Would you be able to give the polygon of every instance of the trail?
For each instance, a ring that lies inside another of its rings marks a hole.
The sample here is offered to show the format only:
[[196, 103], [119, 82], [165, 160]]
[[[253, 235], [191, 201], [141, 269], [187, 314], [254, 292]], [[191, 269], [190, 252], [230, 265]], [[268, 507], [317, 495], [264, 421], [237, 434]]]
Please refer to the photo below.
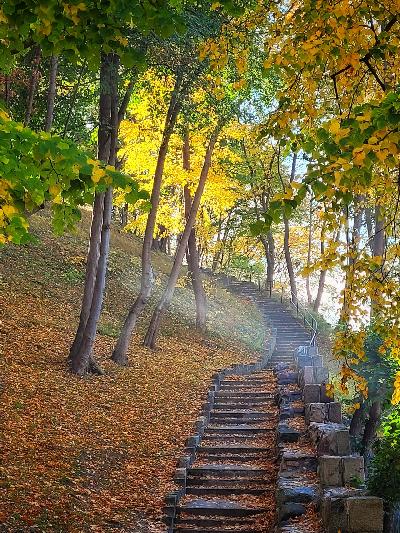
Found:
[[246, 375], [228, 374], [214, 386], [215, 391], [211, 393], [212, 403], [200, 442], [190, 443], [193, 460], [188, 460], [186, 465], [181, 462], [177, 482], [184, 487], [184, 495], [167, 509], [169, 528], [170, 533], [257, 533], [273, 531], [277, 521], [275, 497], [280, 456], [277, 444], [277, 433], [279, 417], [276, 401], [278, 386], [273, 368], [280, 364], [290, 365], [294, 363], [293, 353], [294, 349], [309, 342], [310, 334], [296, 318], [280, 302], [261, 294], [254, 284], [235, 281], [228, 286], [229, 290], [256, 302], [264, 318], [266, 327], [276, 329], [276, 343], [275, 348], [265, 368], [255, 370]]

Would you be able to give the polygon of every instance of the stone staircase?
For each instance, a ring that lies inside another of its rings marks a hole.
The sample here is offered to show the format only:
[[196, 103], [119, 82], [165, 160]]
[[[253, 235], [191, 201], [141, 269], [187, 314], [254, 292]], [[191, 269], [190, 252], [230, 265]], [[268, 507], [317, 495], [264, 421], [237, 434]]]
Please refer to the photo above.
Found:
[[277, 335], [274, 350], [257, 365], [251, 365], [241, 373], [224, 372], [222, 379], [216, 379], [208, 395], [208, 403], [205, 407], [203, 421], [198, 422], [198, 434], [188, 440], [185, 455], [178, 462], [175, 480], [180, 489], [167, 497], [166, 519], [168, 533], [263, 533], [275, 531], [276, 513], [275, 497], [279, 464], [279, 451], [277, 447], [277, 431], [279, 419], [276, 397], [278, 389], [276, 377], [272, 368], [280, 363], [294, 364], [293, 352], [298, 346], [310, 343], [310, 334], [281, 303], [260, 293], [253, 283], [232, 281], [227, 288], [243, 297], [252, 299], [258, 306], [268, 327]]
[[267, 531], [273, 522], [274, 509], [272, 507], [277, 473], [276, 462], [275, 437], [277, 422], [277, 409], [274, 402], [275, 380], [272, 371], [262, 371], [246, 376], [228, 376], [220, 382], [219, 392], [215, 392], [213, 407], [200, 444], [196, 450], [196, 461], [186, 470], [185, 495], [177, 505], [174, 533], [238, 533], [250, 533]]
[[249, 298], [256, 302], [266, 322], [271, 328], [276, 330], [276, 343], [275, 350], [270, 361], [270, 368], [274, 368], [277, 364], [281, 363], [294, 364], [294, 359], [293, 355], [295, 350], [298, 346], [310, 344], [311, 335], [310, 331], [306, 329], [301, 321], [297, 319], [287, 307], [277, 299], [269, 297], [261, 293], [253, 283], [249, 282], [245, 282], [233, 281], [229, 286], [229, 290]]

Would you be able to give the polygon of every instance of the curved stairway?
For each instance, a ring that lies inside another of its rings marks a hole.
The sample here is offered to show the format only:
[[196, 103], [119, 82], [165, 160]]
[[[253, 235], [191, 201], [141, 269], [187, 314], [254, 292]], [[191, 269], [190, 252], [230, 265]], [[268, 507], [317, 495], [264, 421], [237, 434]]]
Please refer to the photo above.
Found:
[[260, 292], [254, 283], [234, 281], [230, 284], [229, 289], [236, 293], [240, 294], [251, 299], [256, 302], [267, 324], [272, 328], [276, 328], [276, 343], [275, 350], [270, 361], [270, 367], [273, 368], [280, 363], [294, 364], [293, 354], [295, 349], [299, 346], [309, 344], [311, 337], [310, 331], [305, 328], [302, 322], [298, 320], [286, 306], [278, 300], [269, 297]]
[[185, 469], [185, 495], [176, 502], [168, 533], [265, 533], [274, 531], [276, 521], [275, 510], [275, 497], [278, 468], [278, 451], [276, 445], [278, 410], [274, 399], [277, 392], [277, 383], [272, 368], [279, 363], [292, 363], [294, 349], [309, 342], [310, 335], [281, 303], [263, 296], [254, 284], [234, 281], [227, 289], [256, 302], [268, 326], [277, 330], [276, 346], [267, 368], [244, 376], [226, 375], [213, 394], [213, 405], [201, 441], [196, 448], [195, 461]]

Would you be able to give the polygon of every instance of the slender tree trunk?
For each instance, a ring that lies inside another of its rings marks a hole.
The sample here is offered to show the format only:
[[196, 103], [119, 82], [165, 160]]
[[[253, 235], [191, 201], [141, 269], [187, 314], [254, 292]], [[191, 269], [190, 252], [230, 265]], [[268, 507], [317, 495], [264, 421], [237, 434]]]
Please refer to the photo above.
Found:
[[223, 263], [225, 255], [227, 239], [228, 237], [230, 227], [230, 223], [232, 214], [232, 211], [230, 210], [225, 221], [225, 226], [222, 238], [220, 241], [220, 246], [218, 252], [217, 267], [218, 265], [218, 261], [221, 269], [223, 267]]
[[[325, 286], [327, 271], [326, 269], [321, 269], [319, 277], [318, 288], [316, 297], [313, 306], [313, 311], [318, 313], [320, 306]], [[323, 225], [321, 229], [320, 244], [320, 251], [321, 259], [323, 258], [325, 251], [325, 225]]]
[[[312, 197], [310, 197], [309, 216], [308, 239], [307, 262], [307, 269], [309, 269], [311, 264], [311, 257], [312, 237], [312, 232], [313, 214], [312, 207], [313, 209], [312, 202]], [[310, 286], [310, 275], [307, 270], [306, 281], [306, 289], [308, 306], [312, 304], [312, 296]]]
[[49, 78], [49, 83], [47, 99], [47, 109], [45, 123], [45, 131], [49, 132], [52, 126], [54, 118], [54, 111], [56, 92], [56, 81], [58, 65], [58, 57], [53, 55], [50, 59]]
[[365, 221], [367, 229], [368, 237], [368, 241], [371, 252], [373, 255], [373, 247], [374, 249], [373, 242], [373, 238], [374, 232], [373, 228], [372, 217], [371, 208], [369, 207], [365, 207]]
[[373, 250], [374, 256], [384, 256], [385, 250], [385, 223], [384, 218], [382, 215], [380, 206], [376, 204], [375, 211], [375, 231], [373, 239]]
[[[196, 235], [195, 228], [193, 227], [188, 239], [187, 255], [188, 269], [192, 284], [196, 306], [196, 328], [202, 333], [205, 331], [207, 315], [207, 300], [201, 277], [201, 273], [199, 265], [199, 259], [196, 241]], [[183, 168], [188, 171], [190, 170], [190, 153], [189, 134], [187, 130], [185, 133], [183, 151]], [[185, 214], [186, 221], [189, 217], [192, 204], [192, 200], [188, 186], [186, 184], [184, 188]]]
[[[77, 331], [73, 342], [70, 349], [69, 358], [70, 361], [75, 360], [79, 349], [81, 345], [85, 328], [89, 317], [92, 303], [93, 294], [96, 278], [98, 263], [100, 255], [101, 235], [103, 219], [104, 201], [104, 193], [97, 193], [94, 201], [90, 235], [89, 246], [86, 265], [85, 281], [79, 321]], [[75, 366], [80, 367], [80, 364]]]
[[222, 228], [222, 215], [220, 215], [219, 218], [218, 225], [217, 240], [216, 244], [217, 248], [217, 250], [213, 258], [212, 265], [212, 271], [215, 272], [218, 266], [221, 253], [220, 245]]
[[[101, 373], [101, 370], [93, 358], [92, 351], [103, 300], [109, 248], [113, 192], [111, 187], [104, 193], [97, 193], [95, 199], [89, 248], [84, 293], [78, 329], [70, 353], [70, 360], [71, 370], [81, 376], [87, 372]], [[118, 127], [118, 77], [119, 57], [111, 53], [103, 54], [100, 75], [100, 94], [98, 144], [98, 159], [115, 166], [116, 158]]]
[[151, 261], [151, 252], [153, 237], [160, 198], [162, 179], [169, 142], [182, 104], [181, 85], [182, 81], [182, 77], [178, 75], [172, 94], [167, 114], [155, 172], [151, 197], [151, 209], [147, 219], [141, 258], [142, 265], [141, 286], [139, 293], [129, 310], [113, 353], [111, 359], [118, 364], [127, 366], [128, 360], [127, 354], [132, 334], [139, 316], [145, 307], [151, 294], [154, 279]]
[[128, 222], [128, 204], [126, 203], [121, 207], [120, 216], [120, 220], [122, 228], [125, 228]]
[[[380, 399], [374, 401], [369, 410], [368, 419], [365, 426], [362, 443], [364, 457], [368, 455], [376, 435], [376, 431], [380, 421], [382, 409], [382, 403]], [[373, 248], [373, 256], [377, 257], [378, 256], [384, 258], [386, 245], [385, 224], [385, 220], [382, 214], [380, 206], [376, 204], [375, 209], [375, 231], [372, 242]], [[375, 315], [380, 311], [376, 302], [373, 297], [371, 300], [371, 320], [374, 320]], [[381, 275], [383, 276], [384, 265], [382, 265], [382, 270]]]
[[284, 252], [289, 279], [290, 283], [291, 295], [295, 304], [297, 301], [297, 288], [293, 265], [290, 250], [290, 243], [289, 245], [290, 237], [290, 230], [288, 218], [284, 217]]
[[[289, 277], [291, 293], [291, 296], [295, 304], [298, 301], [296, 280], [294, 272], [290, 249], [290, 229], [289, 222], [286, 216], [283, 216], [284, 228], [284, 252], [288, 275]], [[296, 167], [297, 155], [295, 152], [293, 155], [291, 173], [290, 181], [292, 182], [294, 180]]]
[[360, 408], [356, 410], [353, 414], [350, 425], [350, 435], [354, 437], [359, 437], [361, 433], [363, 425], [363, 420], [365, 413], [366, 408], [364, 403], [361, 403]]
[[172, 299], [184, 256], [186, 251], [190, 234], [194, 225], [203, 192], [211, 164], [212, 155], [221, 127], [219, 123], [211, 137], [207, 149], [197, 188], [192, 202], [190, 212], [184, 230], [176, 252], [173, 266], [164, 292], [154, 312], [144, 340], [144, 345], [150, 348], [155, 348], [156, 340], [163, 315], [166, 310], [169, 306]]
[[381, 401], [376, 399], [372, 404], [369, 410], [369, 414], [368, 419], [366, 423], [362, 441], [362, 445], [363, 455], [366, 456], [370, 450], [373, 442], [375, 438], [377, 429], [380, 421], [381, 413]]
[[272, 290], [273, 285], [274, 281], [275, 259], [275, 245], [272, 233], [271, 231], [268, 231], [266, 235], [261, 235], [260, 239], [263, 246], [267, 263], [267, 274], [266, 278], [267, 286], [267, 290]]
[[193, 228], [188, 240], [188, 253], [187, 255], [189, 274], [192, 280], [192, 284], [195, 297], [196, 309], [196, 329], [202, 333], [206, 330], [207, 312], [207, 297], [203, 286], [201, 272], [199, 264], [199, 257], [197, 249], [195, 230]]
[[32, 63], [32, 70], [29, 88], [27, 102], [24, 124], [26, 126], [29, 124], [31, 117], [33, 109], [33, 104], [36, 92], [39, 76], [39, 67], [41, 59], [41, 48], [37, 45], [34, 50], [34, 55]]
[[89, 316], [83, 334], [81, 343], [79, 349], [75, 358], [71, 360], [71, 367], [73, 372], [79, 375], [83, 375], [88, 372], [101, 374], [102, 372], [92, 356], [92, 352], [97, 330], [97, 326], [101, 311], [104, 295], [108, 255], [109, 251], [111, 216], [112, 209], [113, 189], [109, 187], [104, 196], [104, 203], [103, 218], [101, 236], [100, 253], [97, 268], [96, 279], [93, 291], [92, 301]]

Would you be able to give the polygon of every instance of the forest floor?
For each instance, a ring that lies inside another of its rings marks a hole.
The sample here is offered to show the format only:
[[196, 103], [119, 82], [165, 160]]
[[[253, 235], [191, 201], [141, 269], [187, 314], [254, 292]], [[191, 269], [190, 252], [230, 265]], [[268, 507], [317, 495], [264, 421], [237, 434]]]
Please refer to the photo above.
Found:
[[[148, 533], [164, 531], [160, 521], [164, 495], [173, 487], [171, 481], [176, 462], [199, 411], [212, 374], [217, 370], [236, 362], [254, 360], [264, 340], [265, 333], [260, 314], [252, 302], [237, 298], [220, 287], [210, 278], [205, 281], [210, 303], [208, 336], [203, 338], [194, 332], [195, 304], [184, 268], [173, 304], [163, 326], [157, 351], [150, 351], [140, 345], [150, 313], [143, 316], [130, 351], [130, 365], [126, 368], [117, 367], [109, 359], [123, 317], [138, 288], [140, 279], [140, 240], [113, 228], [106, 299], [94, 352], [105, 371], [105, 376], [78, 378], [69, 373], [65, 361], [76, 327], [82, 290], [90, 213], [86, 211], [76, 233], [57, 238], [51, 234], [49, 214], [44, 212], [32, 217], [32, 226], [39, 242], [22, 246], [10, 246], [0, 251], [0, 384], [1, 400], [0, 531], [84, 532], [123, 531]], [[161, 291], [171, 264], [171, 259], [157, 252], [153, 258], [157, 276], [156, 298]]]

